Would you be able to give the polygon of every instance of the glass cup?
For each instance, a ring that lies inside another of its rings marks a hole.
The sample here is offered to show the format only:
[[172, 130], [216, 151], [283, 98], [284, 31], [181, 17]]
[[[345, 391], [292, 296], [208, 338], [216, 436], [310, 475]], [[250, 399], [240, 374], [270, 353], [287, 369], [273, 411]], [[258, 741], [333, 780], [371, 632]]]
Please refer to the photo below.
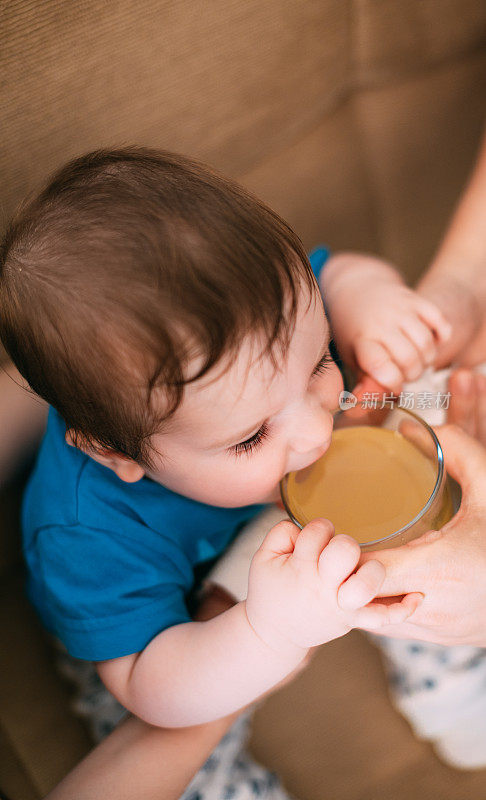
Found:
[[348, 411], [339, 412], [335, 418], [335, 429], [330, 447], [322, 457], [305, 469], [287, 474], [282, 480], [280, 486], [282, 500], [289, 517], [301, 528], [316, 517], [326, 517], [332, 521], [338, 533], [347, 533], [357, 540], [363, 550], [376, 550], [402, 545], [430, 530], [440, 528], [454, 515], [453, 489], [445, 470], [443, 452], [436, 434], [428, 424], [412, 412], [389, 400], [389, 407], [366, 416], [366, 424]]

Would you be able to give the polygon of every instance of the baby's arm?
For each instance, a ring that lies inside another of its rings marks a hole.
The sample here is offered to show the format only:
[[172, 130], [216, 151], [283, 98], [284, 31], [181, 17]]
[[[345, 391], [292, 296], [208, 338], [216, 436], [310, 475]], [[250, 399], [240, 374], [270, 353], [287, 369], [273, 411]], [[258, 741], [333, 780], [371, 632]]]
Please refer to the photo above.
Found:
[[403, 601], [391, 605], [369, 604], [378, 592], [385, 573], [378, 561], [368, 562], [355, 572], [361, 551], [355, 541], [345, 536], [332, 537], [332, 525], [324, 520], [314, 520], [301, 531], [288, 520], [273, 527], [253, 559], [250, 572], [248, 598], [214, 619], [204, 622], [191, 622], [172, 627], [157, 635], [141, 653], [103, 662], [98, 665], [100, 676], [110, 691], [133, 713], [151, 724], [167, 727], [190, 726], [225, 716], [255, 700], [282, 680], [300, 664], [311, 647], [341, 636], [354, 627], [376, 628], [408, 618], [421, 599], [415, 595], [408, 595]]
[[451, 333], [451, 327], [441, 312], [434, 304], [406, 286], [398, 272], [385, 262], [373, 257], [345, 252], [330, 258], [321, 274], [320, 285], [329, 313], [334, 335], [339, 351], [346, 363], [369, 375], [382, 385], [398, 391], [405, 380], [416, 380], [427, 366], [434, 362], [439, 344], [447, 341]]

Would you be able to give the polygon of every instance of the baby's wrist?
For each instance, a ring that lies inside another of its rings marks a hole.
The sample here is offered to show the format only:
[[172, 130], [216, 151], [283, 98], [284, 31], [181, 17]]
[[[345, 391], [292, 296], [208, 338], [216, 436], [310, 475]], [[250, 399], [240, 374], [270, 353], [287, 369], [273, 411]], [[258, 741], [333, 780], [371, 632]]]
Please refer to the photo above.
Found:
[[320, 284], [325, 298], [328, 303], [332, 302], [343, 290], [345, 291], [349, 288], [353, 291], [359, 290], [360, 284], [364, 284], [368, 289], [370, 279], [381, 284], [385, 283], [404, 284], [403, 278], [397, 270], [386, 262], [374, 257], [360, 254], [348, 253], [340, 253], [330, 257], [321, 275]]
[[253, 635], [269, 653], [288, 663], [293, 668], [297, 666], [308, 654], [309, 648], [300, 646], [284, 635], [268, 622], [258, 619], [258, 617], [248, 605], [248, 601], [243, 601], [243, 605], [247, 623]]

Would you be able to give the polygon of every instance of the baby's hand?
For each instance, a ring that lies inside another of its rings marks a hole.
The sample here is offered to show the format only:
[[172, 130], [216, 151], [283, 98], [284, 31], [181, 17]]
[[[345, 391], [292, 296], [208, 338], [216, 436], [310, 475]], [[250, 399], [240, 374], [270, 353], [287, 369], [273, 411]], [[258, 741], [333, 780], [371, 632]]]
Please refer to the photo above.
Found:
[[324, 297], [329, 310], [333, 330], [339, 352], [347, 363], [371, 376], [380, 384], [395, 391], [399, 390], [404, 382], [417, 379], [426, 367], [432, 364], [436, 358], [438, 346], [448, 340], [451, 334], [451, 326], [438, 308], [434, 304], [406, 286], [397, 272], [388, 265], [377, 259], [366, 256], [342, 254], [332, 258], [323, 271], [321, 282]]
[[284, 651], [292, 647], [309, 648], [342, 636], [354, 627], [373, 629], [408, 619], [422, 599], [420, 594], [407, 595], [401, 601], [390, 604], [371, 602], [378, 592], [385, 577], [385, 570], [380, 562], [371, 560], [357, 569], [361, 552], [356, 540], [342, 534], [333, 538], [334, 528], [327, 519], [315, 519], [301, 531], [292, 522], [285, 520], [272, 528], [254, 557], [251, 565], [246, 609], [249, 622], [259, 637], [275, 650]]

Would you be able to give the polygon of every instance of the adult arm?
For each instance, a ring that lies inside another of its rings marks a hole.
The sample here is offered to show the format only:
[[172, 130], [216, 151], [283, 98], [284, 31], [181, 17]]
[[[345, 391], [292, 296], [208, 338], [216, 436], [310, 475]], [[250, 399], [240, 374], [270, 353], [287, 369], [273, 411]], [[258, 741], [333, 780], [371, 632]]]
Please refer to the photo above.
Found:
[[430, 267], [421, 279], [417, 287], [420, 294], [437, 304], [453, 326], [453, 334], [447, 343], [440, 348], [435, 366], [443, 366], [458, 358], [463, 348], [471, 342], [484, 319], [486, 308], [486, 137], [485, 133], [474, 169], [462, 195], [443, 239]]
[[110, 798], [125, 800], [177, 800], [235, 719], [237, 715], [198, 726], [178, 729], [165, 729], [153, 727], [134, 717], [129, 718], [80, 762], [45, 799], [47, 800], [103, 800]]

